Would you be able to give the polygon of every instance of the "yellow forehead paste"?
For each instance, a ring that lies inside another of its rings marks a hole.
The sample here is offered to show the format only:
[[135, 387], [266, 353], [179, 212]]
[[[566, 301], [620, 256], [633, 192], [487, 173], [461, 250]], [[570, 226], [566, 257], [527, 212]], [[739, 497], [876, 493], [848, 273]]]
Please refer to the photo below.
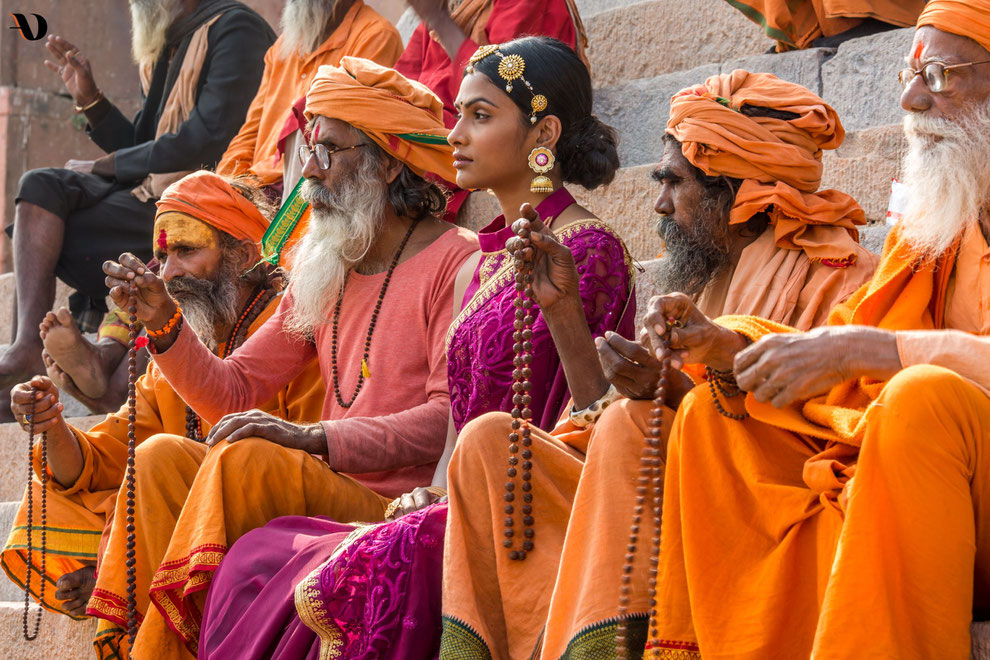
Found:
[[218, 234], [216, 229], [190, 215], [175, 211], [168, 211], [159, 215], [156, 219], [154, 227], [154, 233], [155, 249], [165, 252], [168, 248], [178, 245], [194, 248], [216, 249], [218, 245]]

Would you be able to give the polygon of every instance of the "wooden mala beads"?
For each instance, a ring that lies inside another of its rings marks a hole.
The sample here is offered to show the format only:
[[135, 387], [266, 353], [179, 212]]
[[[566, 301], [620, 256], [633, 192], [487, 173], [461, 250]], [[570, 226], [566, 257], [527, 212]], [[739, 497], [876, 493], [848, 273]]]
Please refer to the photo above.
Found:
[[126, 576], [127, 589], [126, 627], [129, 646], [133, 648], [138, 626], [138, 612], [136, 600], [136, 573], [135, 496], [136, 482], [135, 471], [136, 437], [135, 425], [136, 421], [136, 389], [137, 369], [136, 364], [138, 324], [137, 325], [136, 288], [132, 283], [129, 290], [128, 319], [129, 334], [128, 353], [128, 392], [127, 396], [128, 416], [127, 436], [128, 440], [125, 479], [126, 501]]
[[[28, 641], [34, 641], [38, 637], [43, 609], [39, 606], [34, 623], [33, 630], [29, 632], [31, 575], [34, 567], [33, 556], [33, 502], [34, 498], [33, 459], [35, 440], [35, 414], [37, 390], [32, 388], [31, 411], [28, 417], [29, 423], [27, 461], [27, 481], [28, 479], [26, 534], [26, 573], [24, 591], [24, 608], [22, 620], [23, 636]], [[40, 580], [39, 600], [43, 602], [46, 588], [47, 528], [47, 489], [48, 481], [47, 432], [43, 432], [41, 438], [40, 480], [41, 484], [41, 533], [39, 582]]]
[[[513, 389], [512, 429], [509, 435], [509, 454], [505, 496], [505, 523], [503, 544], [512, 560], [524, 560], [534, 546], [533, 496], [531, 478], [532, 463], [531, 410], [531, 386], [533, 351], [533, 312], [534, 296], [532, 287], [533, 277], [531, 264], [520, 258], [515, 258], [515, 269], [514, 328]], [[515, 511], [517, 501], [516, 482], [517, 473], [521, 477], [522, 525], [517, 529]], [[521, 549], [516, 547], [517, 535], [522, 535]]]

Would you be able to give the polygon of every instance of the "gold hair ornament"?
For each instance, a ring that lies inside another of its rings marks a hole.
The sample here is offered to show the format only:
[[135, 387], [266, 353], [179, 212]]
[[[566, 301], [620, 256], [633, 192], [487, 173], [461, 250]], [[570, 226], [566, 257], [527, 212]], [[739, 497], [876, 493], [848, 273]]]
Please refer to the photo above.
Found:
[[506, 82], [505, 91], [510, 94], [513, 89], [513, 81], [521, 80], [532, 95], [531, 104], [530, 123], [534, 125], [537, 121], [537, 114], [547, 109], [549, 100], [543, 95], [535, 93], [531, 84], [525, 79], [524, 75], [526, 64], [522, 56], [516, 54], [504, 55], [500, 50], [500, 44], [488, 44], [480, 47], [471, 57], [465, 71], [469, 74], [474, 73], [474, 65], [492, 55], [497, 55], [500, 60], [497, 71], [500, 77]]

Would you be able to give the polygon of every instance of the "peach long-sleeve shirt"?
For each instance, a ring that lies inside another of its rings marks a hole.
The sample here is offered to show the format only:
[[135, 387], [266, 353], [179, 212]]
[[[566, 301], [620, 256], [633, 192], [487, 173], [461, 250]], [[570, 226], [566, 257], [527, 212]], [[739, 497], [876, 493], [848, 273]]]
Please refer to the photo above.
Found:
[[[247, 410], [268, 398], [294, 376], [316, 354], [327, 390], [322, 419], [327, 438], [328, 464], [335, 470], [346, 473], [387, 498], [429, 484], [445, 444], [449, 410], [444, 341], [452, 317], [454, 280], [463, 262], [478, 248], [477, 237], [468, 230], [453, 227], [416, 255], [396, 266], [375, 325], [368, 361], [370, 375], [350, 407], [341, 406], [334, 395], [331, 352], [332, 326], [330, 320], [317, 328], [312, 342], [290, 338], [283, 330], [283, 321], [292, 297], [286, 296], [276, 314], [227, 360], [216, 358], [184, 324], [173, 346], [153, 358], [171, 385], [205, 420], [214, 423], [226, 414]], [[341, 397], [350, 401], [359, 376], [367, 332], [385, 274], [366, 275], [350, 272], [339, 317], [337, 362]]]
[[240, 130], [230, 143], [217, 168], [218, 173], [230, 176], [251, 172], [259, 177], [264, 186], [282, 182], [282, 167], [277, 150], [278, 137], [294, 102], [305, 95], [318, 68], [323, 65], [338, 65], [343, 56], [352, 56], [366, 58], [388, 67], [393, 66], [403, 52], [401, 37], [393, 25], [361, 0], [356, 0], [332, 34], [312, 53], [304, 57], [282, 58], [280, 51], [283, 41], [281, 36], [265, 55], [262, 81]]

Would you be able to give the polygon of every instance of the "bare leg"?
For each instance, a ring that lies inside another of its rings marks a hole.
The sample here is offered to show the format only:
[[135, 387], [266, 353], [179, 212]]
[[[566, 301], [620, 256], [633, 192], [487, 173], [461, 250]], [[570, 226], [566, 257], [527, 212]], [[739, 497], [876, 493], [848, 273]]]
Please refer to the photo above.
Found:
[[41, 358], [42, 343], [37, 330], [47, 311], [53, 306], [55, 291], [55, 267], [62, 249], [64, 233], [63, 219], [40, 207], [23, 201], [16, 204], [15, 211], [13, 243], [13, 257], [16, 282], [16, 325], [12, 344], [0, 348], [0, 388], [5, 388], [45, 371]]
[[111, 374], [126, 353], [126, 348], [116, 342], [110, 341], [113, 346], [99, 346], [83, 337], [69, 311], [63, 307], [55, 312], [48, 312], [40, 326], [40, 334], [46, 352], [58, 366], [74, 383], [79, 392], [89, 399], [99, 399], [106, 393]]
[[60, 577], [56, 583], [56, 599], [63, 601], [63, 607], [69, 614], [79, 617], [86, 615], [86, 608], [95, 586], [95, 565], [84, 567]]

